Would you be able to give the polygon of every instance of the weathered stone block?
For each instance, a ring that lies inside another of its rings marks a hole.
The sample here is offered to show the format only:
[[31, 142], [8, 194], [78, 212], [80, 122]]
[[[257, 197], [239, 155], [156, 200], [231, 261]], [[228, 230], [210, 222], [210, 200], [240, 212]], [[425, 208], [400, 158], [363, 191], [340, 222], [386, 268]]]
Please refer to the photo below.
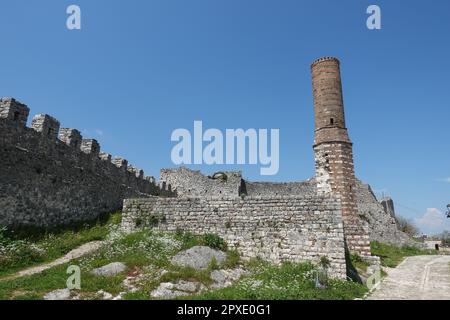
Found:
[[81, 132], [76, 129], [66, 128], [61, 128], [59, 134], [59, 140], [60, 140], [69, 146], [74, 148], [76, 149], [80, 149], [82, 140]]
[[0, 98], [0, 118], [6, 119], [10, 121], [11, 123], [15, 123], [18, 127], [25, 127], [28, 117], [30, 109], [26, 105], [21, 103], [13, 98], [8, 97]]
[[56, 140], [59, 131], [60, 125], [59, 121], [52, 117], [46, 114], [39, 114], [35, 116], [34, 115], [31, 126], [34, 130], [41, 133], [44, 137], [46, 137], [51, 140]]
[[100, 146], [96, 139], [83, 139], [81, 145], [81, 151], [87, 154], [90, 154], [94, 156], [99, 156], [100, 150]]

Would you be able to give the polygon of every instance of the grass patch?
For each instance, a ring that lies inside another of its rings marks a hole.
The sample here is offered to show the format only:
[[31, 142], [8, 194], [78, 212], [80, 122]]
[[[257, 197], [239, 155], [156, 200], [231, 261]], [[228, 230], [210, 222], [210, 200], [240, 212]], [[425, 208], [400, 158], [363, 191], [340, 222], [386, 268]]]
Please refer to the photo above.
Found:
[[193, 233], [180, 229], [176, 229], [175, 236], [177, 240], [182, 242], [184, 246], [183, 249], [188, 249], [194, 246], [207, 246], [214, 249], [225, 251], [227, 250], [227, 246], [225, 241], [217, 235], [213, 234], [195, 235]]
[[239, 252], [236, 250], [231, 250], [226, 253], [227, 255], [225, 260], [222, 264], [222, 267], [226, 269], [231, 269], [236, 267], [239, 263], [241, 259]]
[[171, 282], [175, 283], [180, 280], [193, 281], [197, 281], [205, 285], [208, 285], [212, 283], [212, 281], [210, 277], [211, 269], [209, 268], [205, 270], [196, 270], [192, 268], [188, 267], [172, 267], [170, 271], [162, 276], [160, 282]]
[[[175, 234], [146, 229], [130, 234], [123, 234], [119, 229], [120, 216], [113, 215], [108, 222], [95, 225], [77, 232], [67, 231], [57, 234], [45, 234], [33, 244], [30, 240], [22, 239], [2, 238], [1, 241], [8, 241], [8, 245], [11, 250], [8, 261], [1, 261], [2, 273], [11, 273], [17, 270], [42, 262], [53, 260], [62, 256], [72, 249], [86, 242], [97, 240], [105, 240], [109, 243], [96, 251], [78, 259], [71, 261], [70, 265], [80, 266], [81, 272], [81, 289], [78, 293], [82, 299], [94, 299], [99, 298], [96, 294], [99, 290], [103, 290], [113, 295], [126, 291], [123, 284], [124, 279], [131, 273], [143, 275], [143, 279], [139, 281], [139, 291], [127, 294], [126, 298], [138, 299], [143, 298], [149, 299], [149, 292], [158, 286], [161, 281], [195, 280], [207, 285], [211, 283], [210, 272], [220, 267], [216, 261], [212, 261], [207, 270], [199, 271], [188, 268], [182, 268], [171, 265], [170, 258], [178, 252], [196, 245], [210, 245], [216, 247], [224, 247], [224, 241], [220, 238], [211, 234], [199, 236], [184, 232], [179, 232]], [[0, 299], [41, 299], [47, 293], [54, 290], [65, 288], [68, 275], [66, 271], [69, 264], [65, 264], [48, 270], [42, 273], [17, 279], [0, 281]], [[123, 262], [127, 267], [127, 271], [112, 277], [101, 277], [91, 274], [91, 270], [106, 265], [112, 262]], [[30, 258], [25, 259], [26, 250], [11, 249], [19, 244], [25, 248], [35, 245], [39, 250], [39, 254], [35, 257], [29, 254]], [[227, 258], [227, 265], [233, 265], [237, 263], [238, 257], [237, 253], [229, 252]], [[162, 270], [166, 270], [165, 274], [161, 276]]]
[[19, 278], [14, 280], [0, 282], [0, 300], [14, 299], [25, 300], [37, 300], [42, 299], [43, 295], [50, 291], [66, 287], [67, 276], [66, 272], [67, 268], [66, 264], [47, 270], [39, 274], [31, 276]]
[[438, 252], [435, 250], [427, 250], [418, 248], [413, 246], [409, 246], [399, 247], [393, 245], [377, 242], [371, 242], [371, 249], [372, 255], [378, 256], [380, 257], [382, 266], [384, 266], [393, 268], [399, 265], [403, 261], [405, 257], [411, 256], [422, 255], [432, 255]]
[[59, 232], [53, 233], [49, 232], [41, 233], [33, 233], [27, 238], [20, 234], [9, 233], [4, 230], [0, 234], [0, 273], [0, 277], [11, 274], [19, 270], [54, 260], [64, 255], [85, 243], [105, 239], [111, 231], [111, 228], [120, 224], [121, 218], [121, 213], [114, 213], [106, 220], [102, 219], [86, 224], [82, 227], [76, 226], [73, 230], [69, 229]]
[[251, 275], [243, 278], [232, 286], [214, 291], [204, 293], [193, 297], [194, 299], [207, 300], [245, 300], [249, 299], [262, 300], [332, 300], [351, 299], [362, 297], [367, 291], [366, 287], [358, 283], [346, 281], [329, 279], [327, 288], [321, 289], [316, 288], [314, 279], [315, 267], [309, 263], [293, 264], [295, 263], [285, 263], [280, 266], [273, 266], [260, 261], [254, 261], [248, 265], [251, 271]]
[[[207, 245], [219, 249], [226, 248], [225, 243], [220, 237], [212, 235], [197, 236], [187, 232], [168, 233], [146, 229], [130, 234], [124, 234], [118, 231], [118, 218], [114, 214], [110, 220], [78, 231], [67, 231], [57, 234], [47, 234], [34, 243], [26, 239], [11, 239], [5, 240], [15, 244], [19, 241], [38, 246], [41, 253], [39, 261], [53, 260], [63, 255], [72, 249], [86, 242], [94, 240], [108, 240], [108, 245], [84, 257], [71, 261], [69, 265], [78, 265], [81, 270], [81, 290], [72, 291], [82, 299], [98, 299], [97, 291], [103, 290], [114, 296], [127, 290], [124, 286], [124, 279], [131, 274], [142, 276], [137, 284], [138, 291], [125, 294], [124, 299], [141, 300], [150, 300], [150, 293], [162, 282], [195, 281], [207, 286], [212, 284], [211, 271], [221, 268], [234, 268], [240, 264], [240, 257], [237, 251], [226, 251], [227, 259], [220, 265], [213, 260], [205, 271], [175, 266], [170, 263], [171, 257], [180, 251], [198, 245]], [[329, 279], [327, 288], [317, 289], [315, 283], [316, 267], [309, 263], [286, 263], [280, 266], [274, 266], [256, 259], [244, 264], [249, 273], [230, 287], [193, 296], [187, 299], [230, 299], [234, 300], [251, 299], [293, 299], [298, 300], [321, 299], [352, 299], [363, 296], [367, 290], [365, 286], [352, 282]], [[0, 299], [33, 300], [41, 299], [47, 293], [54, 290], [65, 288], [68, 276], [67, 272], [68, 263], [31, 276], [0, 282]], [[101, 277], [91, 274], [91, 270], [112, 262], [121, 262], [127, 265], [127, 270], [115, 276], [109, 277]], [[14, 264], [5, 265], [4, 271], [10, 271], [21, 266], [35, 264], [38, 260], [32, 257], [26, 261], [20, 261], [24, 256], [23, 252], [15, 256]], [[364, 263], [355, 257], [352, 262], [357, 265]], [[322, 264], [326, 265], [329, 262], [323, 259]]]

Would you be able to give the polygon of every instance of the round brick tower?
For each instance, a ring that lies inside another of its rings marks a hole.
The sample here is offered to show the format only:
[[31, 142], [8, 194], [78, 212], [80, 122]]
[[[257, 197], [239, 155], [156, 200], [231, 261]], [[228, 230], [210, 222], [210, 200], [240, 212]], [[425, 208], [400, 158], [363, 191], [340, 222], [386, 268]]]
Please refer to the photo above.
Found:
[[371, 256], [368, 227], [358, 216], [355, 190], [356, 180], [354, 170], [352, 147], [352, 143], [348, 135], [345, 120], [339, 59], [331, 57], [325, 57], [317, 60], [311, 65], [312, 75], [315, 118], [315, 127], [314, 150], [316, 166], [316, 179], [319, 194], [327, 194], [341, 198], [342, 213], [344, 225], [344, 231], [347, 247], [351, 252], [355, 252], [363, 256]]

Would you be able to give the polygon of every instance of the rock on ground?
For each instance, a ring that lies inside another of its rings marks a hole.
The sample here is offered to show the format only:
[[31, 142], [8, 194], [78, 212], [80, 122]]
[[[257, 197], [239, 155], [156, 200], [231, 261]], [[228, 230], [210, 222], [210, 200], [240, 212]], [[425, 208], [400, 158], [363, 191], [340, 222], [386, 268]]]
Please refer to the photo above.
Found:
[[109, 264], [99, 268], [94, 269], [91, 271], [94, 275], [101, 276], [113, 276], [125, 271], [126, 267], [126, 265], [120, 262], [116, 262]]
[[170, 282], [162, 283], [154, 290], [150, 293], [151, 297], [155, 298], [159, 298], [170, 299], [182, 296], [186, 296], [191, 295], [200, 291], [204, 289], [204, 286], [198, 282], [192, 282], [181, 280], [175, 284]]
[[217, 289], [226, 287], [231, 286], [234, 282], [238, 280], [244, 275], [248, 272], [241, 268], [235, 268], [237, 269], [221, 270], [213, 270], [210, 275], [211, 279], [215, 282], [209, 287], [212, 289]]
[[150, 294], [152, 298], [171, 299], [182, 296], [187, 296], [197, 294], [209, 289], [218, 289], [230, 286], [242, 276], [248, 272], [241, 268], [235, 268], [237, 269], [221, 270], [216, 270], [212, 271], [210, 276], [214, 283], [208, 287], [197, 281], [192, 281], [180, 280], [175, 283], [168, 282], [162, 283], [154, 290]]
[[174, 265], [185, 267], [190, 267], [196, 269], [196, 270], [207, 269], [214, 257], [219, 265], [224, 262], [226, 258], [226, 254], [224, 252], [217, 250], [204, 246], [196, 246], [181, 252], [174, 256], [171, 261]]
[[69, 300], [71, 296], [71, 294], [70, 290], [66, 288], [67, 289], [61, 289], [55, 290], [46, 294], [43, 298], [45, 299], [43, 300]]

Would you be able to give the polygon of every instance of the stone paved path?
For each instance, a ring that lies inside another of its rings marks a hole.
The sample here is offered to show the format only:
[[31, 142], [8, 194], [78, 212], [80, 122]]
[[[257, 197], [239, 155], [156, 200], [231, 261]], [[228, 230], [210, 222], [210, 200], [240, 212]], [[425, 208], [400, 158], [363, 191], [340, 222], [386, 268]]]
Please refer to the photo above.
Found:
[[406, 258], [398, 267], [389, 272], [389, 274], [368, 298], [368, 300], [450, 300], [450, 255], [435, 255], [433, 256], [415, 256]]
[[45, 264], [34, 267], [28, 268], [9, 276], [0, 279], [0, 281], [13, 280], [24, 276], [28, 276], [40, 273], [51, 268], [64, 264], [71, 261], [71, 260], [79, 258], [83, 256], [99, 249], [105, 243], [102, 241], [94, 241], [85, 244], [71, 251], [64, 256], [53, 261]]

